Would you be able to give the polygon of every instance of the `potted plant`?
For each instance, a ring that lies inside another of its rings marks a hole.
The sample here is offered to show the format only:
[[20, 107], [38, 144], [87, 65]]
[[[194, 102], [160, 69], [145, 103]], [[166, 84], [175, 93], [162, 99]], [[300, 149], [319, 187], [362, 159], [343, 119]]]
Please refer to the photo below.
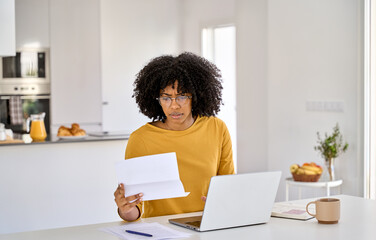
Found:
[[341, 133], [340, 132], [338, 122], [335, 127], [333, 129], [333, 133], [329, 136], [326, 132], [325, 134], [325, 138], [321, 140], [320, 134], [321, 133], [317, 132], [318, 142], [317, 140], [318, 145], [314, 147], [314, 149], [320, 152], [321, 156], [325, 159], [325, 163], [327, 167], [329, 173], [330, 181], [331, 181], [335, 180], [334, 171], [334, 159], [338, 157], [341, 153], [343, 153], [347, 150], [348, 146], [347, 142], [343, 143], [343, 137]]

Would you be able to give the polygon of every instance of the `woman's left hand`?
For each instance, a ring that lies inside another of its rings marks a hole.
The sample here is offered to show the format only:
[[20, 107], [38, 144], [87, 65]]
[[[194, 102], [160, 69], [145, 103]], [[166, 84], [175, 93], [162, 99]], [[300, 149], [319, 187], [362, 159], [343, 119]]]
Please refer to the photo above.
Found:
[[206, 196], [201, 196], [201, 200], [205, 202], [206, 202]]

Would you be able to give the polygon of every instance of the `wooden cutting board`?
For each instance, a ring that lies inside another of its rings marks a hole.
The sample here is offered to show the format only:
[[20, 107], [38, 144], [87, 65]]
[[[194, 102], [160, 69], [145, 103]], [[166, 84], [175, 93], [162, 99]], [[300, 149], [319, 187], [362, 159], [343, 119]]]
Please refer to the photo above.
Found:
[[24, 141], [20, 139], [6, 139], [8, 140], [0, 141], [0, 144], [9, 144], [20, 143], [24, 143]]

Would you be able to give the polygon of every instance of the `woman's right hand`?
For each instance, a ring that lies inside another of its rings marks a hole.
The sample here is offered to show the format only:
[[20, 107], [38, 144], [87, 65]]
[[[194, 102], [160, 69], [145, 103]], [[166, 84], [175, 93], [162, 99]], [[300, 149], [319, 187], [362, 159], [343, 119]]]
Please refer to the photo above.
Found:
[[114, 193], [115, 199], [115, 201], [118, 207], [118, 210], [120, 217], [127, 221], [131, 221], [135, 220], [139, 217], [140, 213], [139, 209], [135, 206], [138, 204], [142, 201], [142, 198], [143, 194], [141, 193], [134, 195], [126, 197], [125, 196], [125, 189], [123, 184], [122, 183], [118, 185], [118, 187]]

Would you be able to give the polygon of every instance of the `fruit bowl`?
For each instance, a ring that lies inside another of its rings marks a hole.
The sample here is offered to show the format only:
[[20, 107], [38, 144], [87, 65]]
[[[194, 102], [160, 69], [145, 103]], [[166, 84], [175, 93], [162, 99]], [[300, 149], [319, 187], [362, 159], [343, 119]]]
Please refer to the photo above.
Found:
[[307, 182], [317, 182], [321, 176], [322, 172], [322, 167], [318, 165], [313, 162], [309, 163], [305, 163], [301, 166], [297, 164], [294, 164], [290, 166], [290, 171], [293, 177], [294, 181]]
[[312, 175], [308, 175], [304, 174], [299, 175], [295, 173], [292, 173], [292, 174], [294, 181], [307, 182], [317, 182], [321, 176], [321, 174]]

